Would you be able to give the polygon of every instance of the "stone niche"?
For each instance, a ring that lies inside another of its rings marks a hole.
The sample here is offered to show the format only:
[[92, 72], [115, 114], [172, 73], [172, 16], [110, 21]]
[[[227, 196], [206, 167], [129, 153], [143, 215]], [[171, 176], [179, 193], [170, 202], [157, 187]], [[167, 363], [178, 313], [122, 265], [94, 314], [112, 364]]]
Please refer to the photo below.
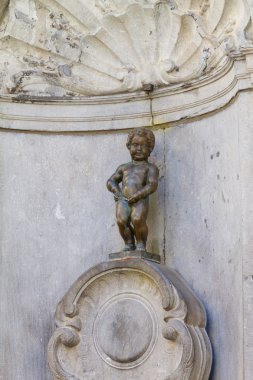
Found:
[[120, 379], [125, 380], [141, 379], [150, 380], [208, 380], [211, 364], [211, 347], [205, 330], [206, 322], [206, 314], [202, 305], [178, 273], [163, 266], [149, 261], [138, 259], [131, 259], [101, 263], [83, 274], [72, 286], [57, 307], [56, 316], [57, 329], [51, 339], [49, 345], [49, 363], [55, 379], [66, 380], [95, 380], [105, 379], [116, 380]]
[[[157, 146], [155, 156], [161, 172], [159, 189], [153, 201], [160, 213], [152, 206], [150, 216], [153, 223], [150, 236], [150, 251], [162, 255], [166, 265], [178, 270], [205, 304], [208, 315], [208, 334], [211, 340], [215, 359], [211, 380], [252, 380], [253, 241], [252, 237], [253, 211], [253, 136], [252, 132], [253, 118], [253, 0], [0, 0], [0, 206], [1, 228], [1, 314], [1, 376], [7, 380], [51, 380], [46, 358], [48, 341], [52, 333], [52, 321], [56, 303], [79, 275], [90, 267], [106, 260], [108, 253], [120, 244], [112, 213], [113, 199], [104, 195], [104, 184], [115, 165], [129, 158], [122, 151], [127, 131], [132, 128], [144, 126], [156, 129]], [[118, 379], [117, 373], [129, 380], [141, 377], [154, 380], [154, 373], [148, 370], [155, 364], [157, 378], [175, 379], [179, 370], [184, 372], [184, 379], [207, 379], [210, 365], [209, 345], [205, 340], [205, 313], [196, 299], [174, 272], [152, 263], [134, 261], [134, 266], [128, 261], [124, 270], [119, 262], [102, 264], [83, 275], [56, 310], [57, 329], [50, 343], [49, 360], [55, 379], [100, 379], [97, 370], [104, 370], [104, 379]], [[109, 334], [114, 331], [110, 323], [111, 316], [121, 315], [124, 307], [129, 314], [131, 308], [145, 319], [145, 325], [137, 318], [136, 325], [128, 324], [127, 313], [122, 316], [125, 326], [143, 332], [141, 336], [130, 333], [132, 348], [125, 352], [119, 344], [116, 354]], [[97, 154], [89, 154], [95, 145], [103, 157], [98, 166]], [[154, 91], [146, 94], [142, 84], [154, 84]], [[122, 291], [111, 285], [116, 276]], [[136, 287], [130, 277], [141, 279]], [[119, 279], [125, 277], [125, 287]]]

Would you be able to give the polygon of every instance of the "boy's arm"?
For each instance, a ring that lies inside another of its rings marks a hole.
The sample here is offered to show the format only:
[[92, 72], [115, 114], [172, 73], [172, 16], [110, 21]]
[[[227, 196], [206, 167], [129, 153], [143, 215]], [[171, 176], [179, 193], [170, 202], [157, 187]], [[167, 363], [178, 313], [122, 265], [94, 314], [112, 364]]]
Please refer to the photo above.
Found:
[[121, 193], [121, 189], [119, 185], [123, 178], [123, 174], [122, 165], [119, 167], [118, 167], [114, 174], [108, 179], [107, 184], [107, 189], [116, 195], [120, 195]]
[[158, 186], [159, 170], [156, 165], [150, 164], [148, 178], [147, 183], [142, 189], [138, 191], [131, 197], [128, 200], [129, 203], [135, 203], [141, 199], [143, 199], [147, 197], [149, 195], [155, 192]]

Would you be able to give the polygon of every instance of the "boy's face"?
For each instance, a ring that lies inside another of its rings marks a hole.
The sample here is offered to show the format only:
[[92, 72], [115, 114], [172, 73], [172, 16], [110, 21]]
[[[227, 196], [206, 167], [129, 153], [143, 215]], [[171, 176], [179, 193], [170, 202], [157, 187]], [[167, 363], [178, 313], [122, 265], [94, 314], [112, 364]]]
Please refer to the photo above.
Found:
[[150, 154], [150, 150], [148, 145], [146, 137], [142, 137], [137, 135], [133, 137], [130, 147], [130, 154], [133, 160], [138, 161], [143, 161], [147, 160]]

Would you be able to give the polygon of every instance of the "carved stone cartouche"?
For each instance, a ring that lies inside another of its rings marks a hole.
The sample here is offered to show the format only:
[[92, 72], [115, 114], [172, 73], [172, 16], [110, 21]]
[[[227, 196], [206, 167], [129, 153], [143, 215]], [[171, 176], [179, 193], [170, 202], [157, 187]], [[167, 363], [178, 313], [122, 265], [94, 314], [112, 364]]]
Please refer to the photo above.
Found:
[[54, 375], [54, 380], [98, 380], [102, 379], [119, 380], [137, 379], [154, 380], [154, 373], [157, 380], [207, 380], [209, 376], [212, 356], [210, 343], [205, 330], [206, 322], [206, 314], [202, 305], [178, 273], [163, 266], [149, 261], [134, 259], [136, 260], [105, 262], [92, 268], [81, 276], [72, 286], [57, 307], [56, 316], [57, 329], [50, 340], [48, 354], [50, 367]]

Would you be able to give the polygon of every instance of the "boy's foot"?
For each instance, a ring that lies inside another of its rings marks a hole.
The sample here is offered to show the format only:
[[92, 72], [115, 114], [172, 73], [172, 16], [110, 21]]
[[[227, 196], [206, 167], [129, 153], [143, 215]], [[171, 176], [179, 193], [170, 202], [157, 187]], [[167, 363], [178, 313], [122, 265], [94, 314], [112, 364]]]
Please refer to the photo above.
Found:
[[125, 246], [123, 250], [124, 251], [134, 251], [135, 249], [135, 245], [131, 243], [129, 244], [125, 244]]
[[146, 248], [144, 244], [142, 243], [138, 243], [136, 246], [136, 250], [141, 251], [146, 251]]

